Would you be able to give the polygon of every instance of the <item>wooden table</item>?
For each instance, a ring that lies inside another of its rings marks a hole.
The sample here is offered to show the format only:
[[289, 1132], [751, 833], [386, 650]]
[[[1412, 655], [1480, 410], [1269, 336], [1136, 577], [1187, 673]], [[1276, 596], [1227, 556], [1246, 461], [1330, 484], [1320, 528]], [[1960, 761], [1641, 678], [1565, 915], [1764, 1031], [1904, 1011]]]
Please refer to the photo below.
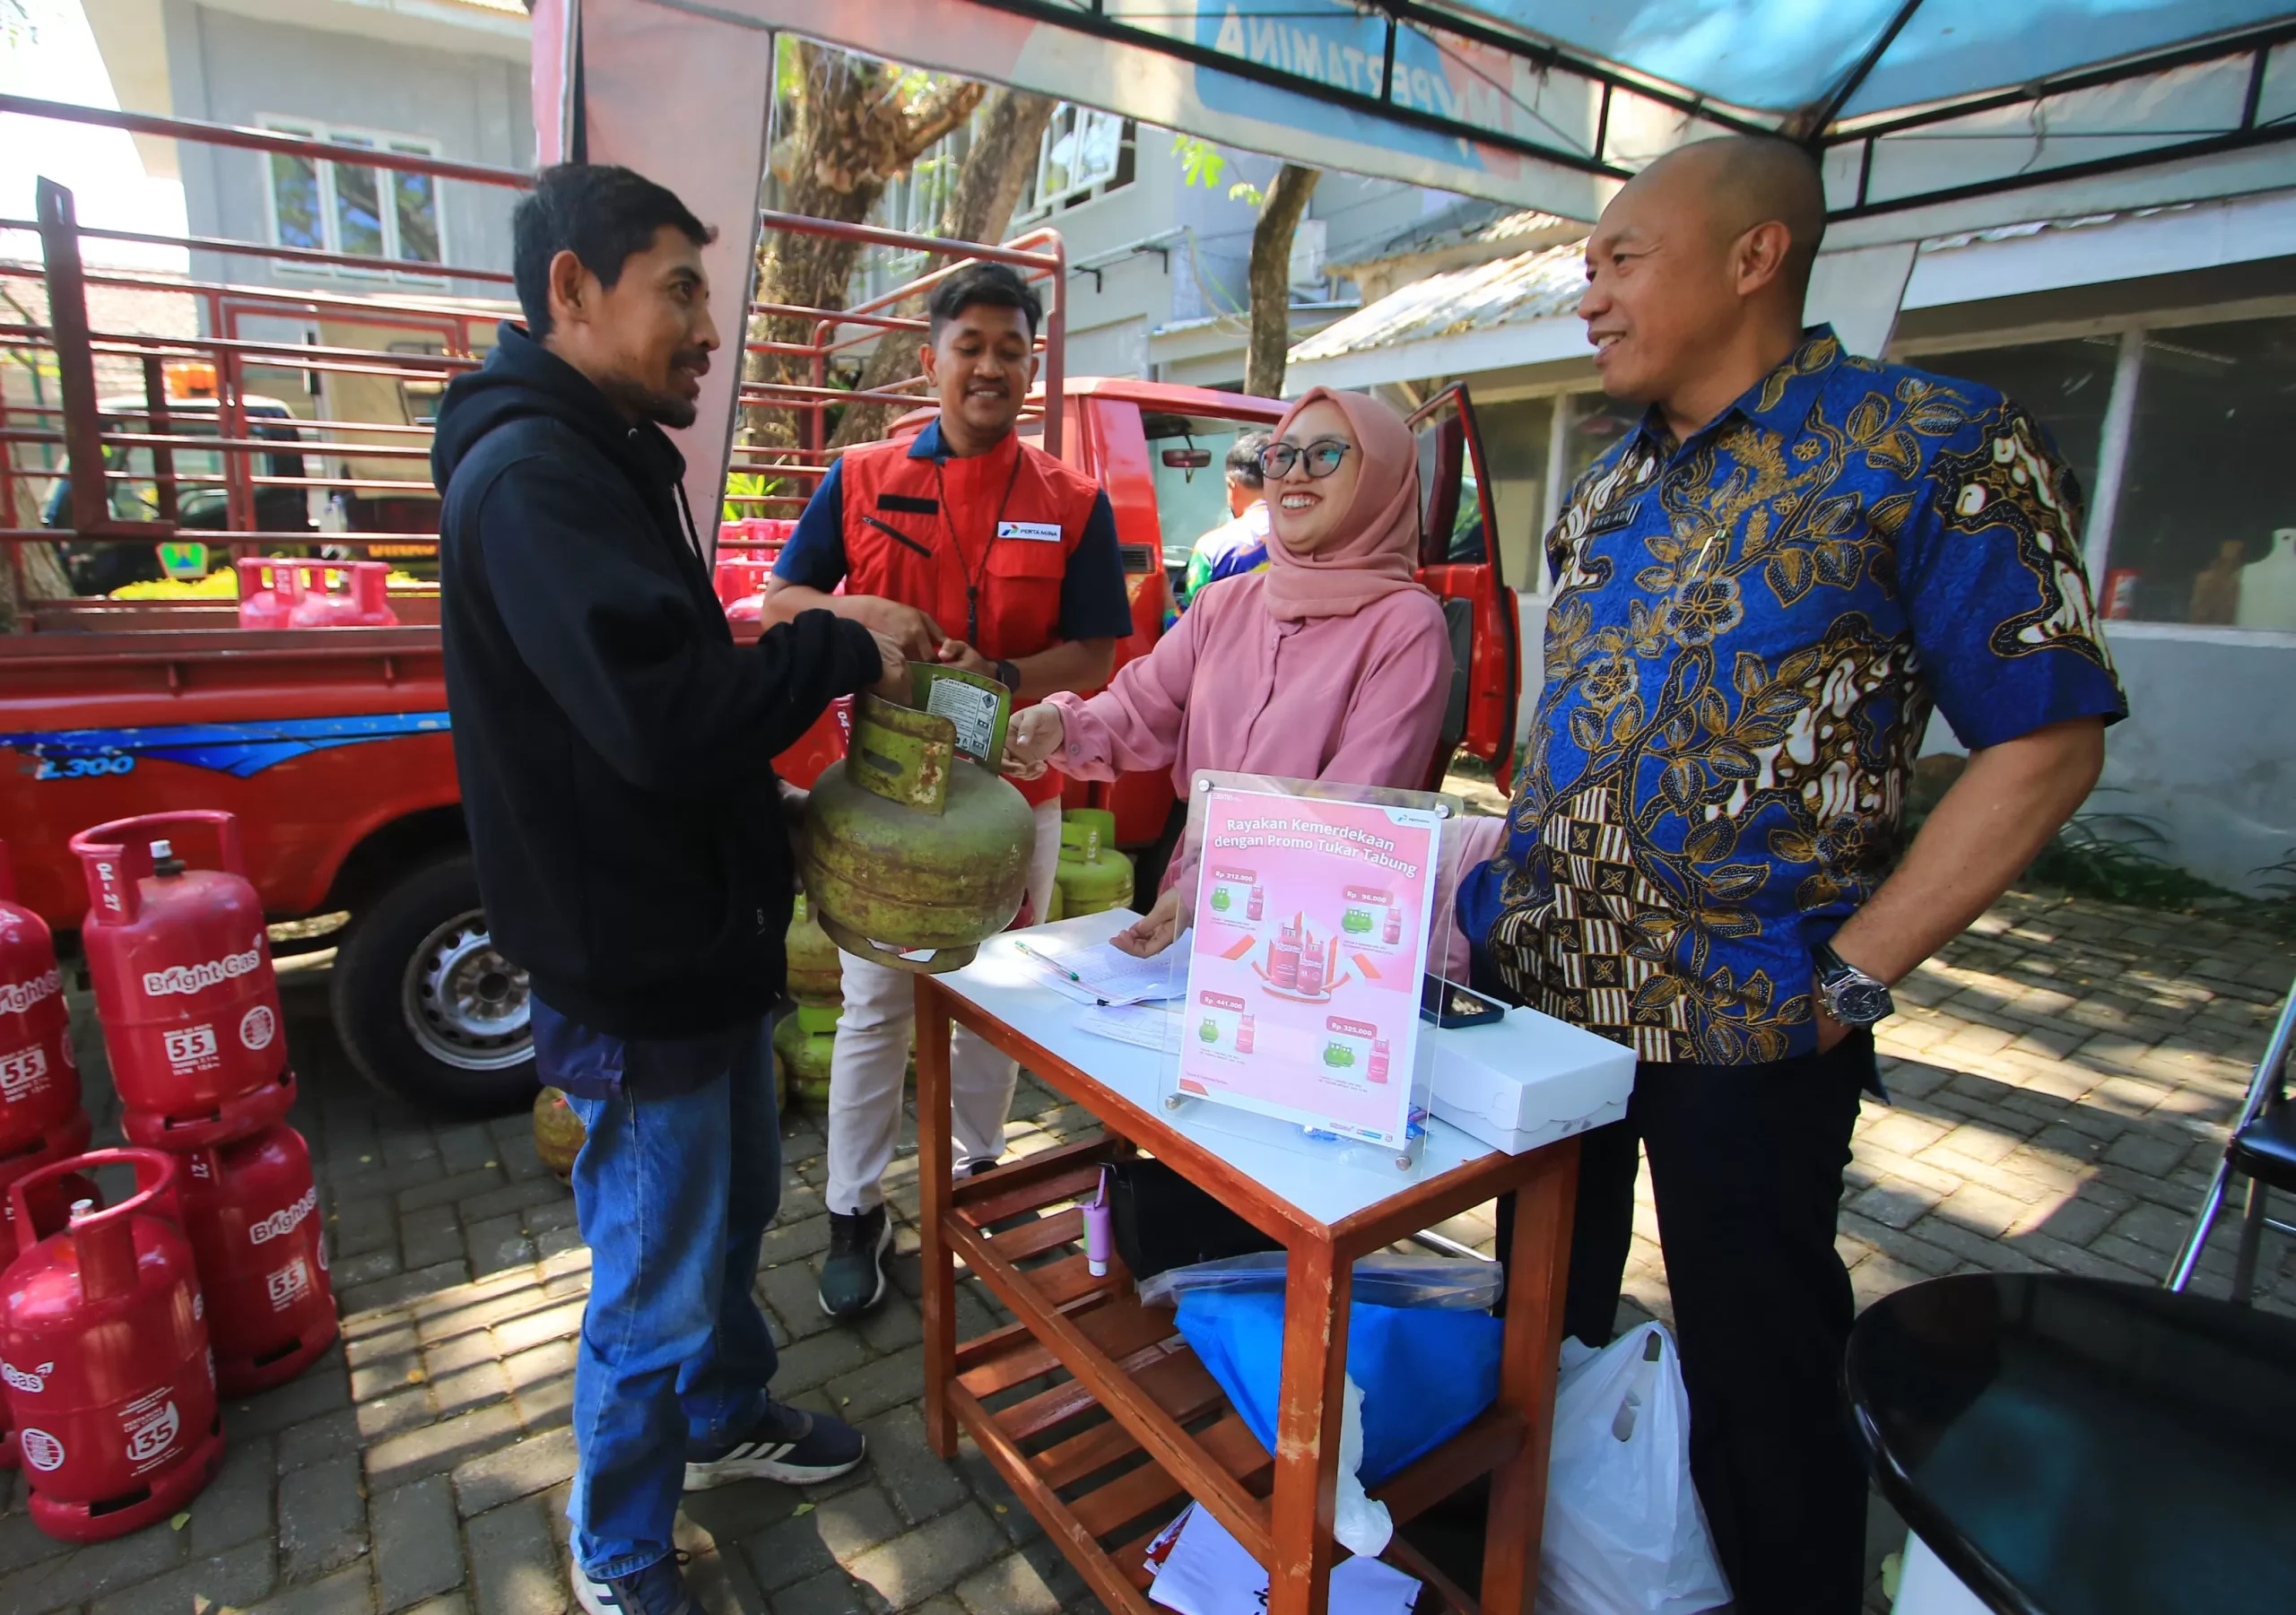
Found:
[[[938, 1453], [952, 1457], [961, 1426], [1113, 1612], [1149, 1615], [1144, 1550], [1184, 1494], [1205, 1505], [1271, 1574], [1270, 1615], [1324, 1615], [1336, 1547], [1331, 1535], [1352, 1262], [1506, 1192], [1518, 1193], [1498, 1402], [1460, 1434], [1377, 1489], [1399, 1524], [1486, 1472], [1492, 1479], [1481, 1599], [1455, 1585], [1398, 1537], [1385, 1557], [1438, 1588], [1458, 1610], [1532, 1615], [1578, 1156], [1575, 1138], [1518, 1156], [1500, 1155], [1440, 1122], [1432, 1124], [1419, 1170], [1386, 1179], [1163, 1111], [1158, 1100], [1162, 1056], [1081, 1030], [1076, 1005], [1040, 985], [1032, 968], [999, 937], [962, 973], [918, 978], [918, 1077], [926, 1428]], [[1171, 1309], [1142, 1307], [1119, 1260], [1104, 1278], [1088, 1273], [1076, 1197], [1091, 1193], [1102, 1164], [1141, 1150], [1170, 1164], [1284, 1246], [1289, 1271], [1277, 1454], [1266, 1453], [1178, 1333]], [[948, 1055], [951, 1021], [969, 1028], [1102, 1122], [1103, 1133], [952, 1184]], [[955, 1339], [954, 1261], [961, 1257], [1017, 1321], [962, 1344]], [[1120, 911], [1060, 923], [1050, 934], [1100, 941], [1131, 920]]]

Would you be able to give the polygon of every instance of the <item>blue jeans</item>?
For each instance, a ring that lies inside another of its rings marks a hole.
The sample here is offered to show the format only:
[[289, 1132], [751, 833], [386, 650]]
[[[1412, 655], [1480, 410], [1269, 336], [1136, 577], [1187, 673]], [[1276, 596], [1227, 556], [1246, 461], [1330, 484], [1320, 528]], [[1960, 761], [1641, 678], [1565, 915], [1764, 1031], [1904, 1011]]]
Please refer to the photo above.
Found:
[[650, 1090], [644, 1076], [661, 1046], [613, 1041], [593, 1032], [622, 1078], [610, 1098], [568, 1097], [588, 1133], [572, 1175], [580, 1231], [592, 1253], [592, 1278], [577, 1361], [573, 1416], [578, 1463], [568, 1509], [576, 1559], [595, 1577], [627, 1575], [669, 1554], [689, 1441], [723, 1446], [749, 1428], [760, 1413], [778, 1359], [769, 1328], [752, 1295], [764, 1232], [778, 1208], [781, 1165], [769, 1018], [727, 1042], [725, 1068], [686, 1091]]

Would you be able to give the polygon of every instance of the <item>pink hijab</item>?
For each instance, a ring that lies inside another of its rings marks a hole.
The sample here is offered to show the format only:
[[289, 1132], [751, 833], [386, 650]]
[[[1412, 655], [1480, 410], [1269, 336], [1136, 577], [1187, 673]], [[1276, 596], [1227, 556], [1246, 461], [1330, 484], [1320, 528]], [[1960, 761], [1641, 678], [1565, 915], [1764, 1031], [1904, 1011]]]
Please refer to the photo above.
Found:
[[[1273, 616], [1292, 621], [1351, 615], [1393, 592], [1422, 587], [1414, 576], [1421, 534], [1421, 491], [1415, 441], [1404, 420], [1389, 406], [1370, 395], [1318, 387], [1298, 398], [1274, 430], [1280, 440], [1302, 410], [1316, 401], [1327, 401], [1343, 412], [1362, 463], [1353, 499], [1333, 537], [1310, 556], [1294, 555], [1271, 529], [1267, 545], [1270, 566], [1264, 598]], [[1272, 505], [1280, 496], [1280, 484], [1271, 480], [1265, 492]]]

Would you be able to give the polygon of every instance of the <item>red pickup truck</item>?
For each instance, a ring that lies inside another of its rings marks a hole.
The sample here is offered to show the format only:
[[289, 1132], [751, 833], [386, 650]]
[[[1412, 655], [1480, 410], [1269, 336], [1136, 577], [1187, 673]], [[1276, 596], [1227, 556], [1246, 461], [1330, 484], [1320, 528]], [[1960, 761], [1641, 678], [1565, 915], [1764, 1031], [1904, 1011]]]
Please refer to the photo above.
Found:
[[[465, 839], [433, 601], [401, 596], [402, 627], [240, 631], [229, 604], [84, 602], [47, 613], [41, 632], [0, 638], [0, 742], [16, 766], [0, 769], [0, 827], [13, 851], [23, 899], [59, 929], [77, 928], [89, 899], [65, 844], [80, 828], [127, 815], [196, 807], [226, 809], [239, 819], [252, 881], [278, 919], [348, 910], [330, 985], [338, 1032], [359, 1069], [381, 1087], [434, 1109], [479, 1115], [527, 1101], [534, 1092], [523, 975], [491, 948]], [[1170, 576], [1198, 534], [1225, 519], [1222, 457], [1238, 431], [1274, 420], [1282, 406], [1266, 400], [1126, 379], [1069, 378], [1062, 454], [1106, 489], [1114, 507], [1134, 609], [1135, 633], [1119, 647], [1118, 664], [1150, 648], [1170, 606]], [[1459, 664], [1435, 771], [1459, 746], [1506, 770], [1519, 677], [1515, 603], [1499, 572], [1488, 480], [1465, 389], [1453, 388], [1417, 412], [1426, 500], [1422, 578], [1447, 602]], [[1135, 776], [1073, 793], [1118, 812], [1120, 843], [1151, 844], [1163, 832], [1172, 798], [1164, 777]], [[787, 776], [804, 785], [839, 751], [833, 726], [826, 723], [780, 760]]]

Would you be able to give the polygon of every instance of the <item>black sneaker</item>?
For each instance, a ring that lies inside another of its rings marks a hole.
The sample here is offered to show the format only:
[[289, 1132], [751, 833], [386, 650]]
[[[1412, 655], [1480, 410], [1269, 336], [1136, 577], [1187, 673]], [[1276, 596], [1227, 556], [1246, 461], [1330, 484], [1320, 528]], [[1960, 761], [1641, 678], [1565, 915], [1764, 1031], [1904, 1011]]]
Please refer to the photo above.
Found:
[[681, 1554], [673, 1553], [631, 1574], [604, 1580], [594, 1579], [578, 1564], [573, 1568], [571, 1581], [578, 1606], [588, 1615], [701, 1615], [700, 1609], [689, 1595], [680, 1567]]
[[858, 1317], [881, 1303], [888, 1287], [883, 1261], [892, 1242], [892, 1230], [883, 1204], [855, 1214], [830, 1213], [831, 1243], [820, 1281], [818, 1298], [825, 1315], [840, 1321]]
[[689, 1444], [683, 1489], [694, 1492], [746, 1480], [765, 1479], [801, 1486], [837, 1478], [857, 1465], [865, 1454], [865, 1439], [848, 1425], [833, 1417], [769, 1402], [757, 1422], [734, 1442], [714, 1448]]

